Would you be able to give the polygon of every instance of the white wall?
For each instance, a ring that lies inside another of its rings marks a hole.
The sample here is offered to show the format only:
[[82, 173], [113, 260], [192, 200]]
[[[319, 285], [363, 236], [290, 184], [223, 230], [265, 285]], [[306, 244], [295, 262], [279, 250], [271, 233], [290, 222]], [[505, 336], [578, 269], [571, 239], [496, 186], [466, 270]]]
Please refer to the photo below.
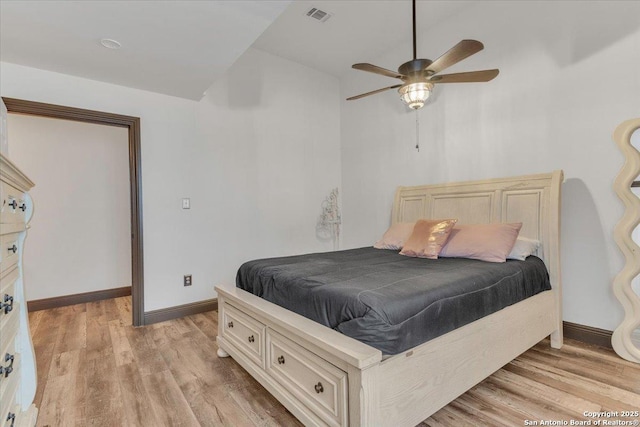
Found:
[[[613, 227], [622, 215], [623, 207], [612, 189], [613, 182], [624, 161], [611, 138], [617, 124], [639, 115], [640, 95], [640, 2], [582, 2], [483, 2], [420, 35], [418, 39], [418, 56], [433, 59], [463, 38], [475, 38], [485, 43], [485, 50], [449, 69], [444, 73], [499, 68], [501, 73], [493, 82], [478, 84], [437, 85], [433, 101], [419, 111], [421, 151], [414, 150], [416, 136], [415, 115], [404, 107], [394, 91], [356, 101], [342, 101], [341, 117], [344, 241], [346, 248], [371, 244], [388, 227], [393, 194], [395, 186], [475, 179], [564, 170], [566, 179], [563, 189], [562, 228], [562, 268], [565, 320], [591, 326], [613, 330], [622, 318], [622, 311], [611, 290], [612, 279], [622, 266], [622, 257], [613, 240]], [[352, 70], [341, 78], [342, 98], [389, 85], [390, 79]], [[401, 46], [382, 58], [360, 58], [387, 68], [394, 68], [407, 59], [408, 46]], [[418, 13], [429, 13], [423, 7]]]
[[27, 301], [127, 286], [131, 286], [131, 258], [128, 144], [128, 129], [93, 124], [14, 114], [8, 114], [11, 145], [11, 158], [37, 184], [30, 193], [35, 207], [24, 256]]
[[[220, 283], [233, 284], [239, 263], [251, 258], [332, 249], [331, 242], [321, 241], [314, 234], [321, 203], [332, 188], [340, 184], [340, 136], [339, 81], [334, 77], [250, 48], [222, 79], [209, 89], [207, 97], [197, 102], [5, 63], [0, 67], [0, 93], [5, 96], [141, 117], [145, 294], [145, 311], [214, 298], [213, 285]], [[183, 274], [193, 274], [193, 287], [182, 287]], [[190, 197], [192, 209], [181, 210], [181, 197]], [[311, 84], [316, 89], [313, 96], [305, 96]]]

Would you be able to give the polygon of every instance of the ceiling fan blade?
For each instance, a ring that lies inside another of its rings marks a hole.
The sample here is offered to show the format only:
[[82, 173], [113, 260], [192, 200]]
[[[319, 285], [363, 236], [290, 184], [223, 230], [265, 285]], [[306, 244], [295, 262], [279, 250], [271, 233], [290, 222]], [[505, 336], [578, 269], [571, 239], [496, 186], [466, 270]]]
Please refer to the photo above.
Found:
[[432, 63], [429, 66], [426, 70], [431, 72], [429, 75], [436, 74], [445, 69], [482, 50], [484, 47], [481, 42], [474, 40], [463, 40], [438, 58]]
[[395, 78], [401, 78], [405, 76], [396, 72], [367, 63], [358, 63], [352, 65], [352, 68], [373, 73]]
[[431, 77], [428, 81], [435, 83], [452, 83], [475, 82], [487, 82], [495, 78], [499, 73], [499, 69], [494, 69], [490, 70], [485, 70], [479, 71], [450, 74], [435, 76]]
[[347, 100], [354, 100], [379, 93], [387, 90], [394, 89], [398, 88], [402, 86], [402, 84], [397, 84], [399, 85], [396, 85], [380, 89], [365, 93], [347, 98]]

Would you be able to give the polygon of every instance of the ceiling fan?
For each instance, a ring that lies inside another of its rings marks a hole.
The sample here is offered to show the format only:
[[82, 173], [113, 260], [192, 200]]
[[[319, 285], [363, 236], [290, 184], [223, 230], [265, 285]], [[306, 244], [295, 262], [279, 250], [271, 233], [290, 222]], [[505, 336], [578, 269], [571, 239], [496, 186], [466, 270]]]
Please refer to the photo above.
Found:
[[401, 65], [396, 72], [367, 63], [356, 63], [351, 68], [400, 79], [402, 83], [347, 98], [347, 100], [355, 100], [391, 89], [398, 89], [402, 100], [411, 108], [416, 110], [422, 108], [436, 83], [488, 82], [496, 77], [500, 73], [498, 69], [485, 70], [441, 75], [436, 75], [447, 68], [480, 51], [485, 47], [481, 42], [474, 40], [463, 40], [434, 61], [427, 59], [417, 59], [416, 48], [416, 0], [413, 0], [413, 59]]

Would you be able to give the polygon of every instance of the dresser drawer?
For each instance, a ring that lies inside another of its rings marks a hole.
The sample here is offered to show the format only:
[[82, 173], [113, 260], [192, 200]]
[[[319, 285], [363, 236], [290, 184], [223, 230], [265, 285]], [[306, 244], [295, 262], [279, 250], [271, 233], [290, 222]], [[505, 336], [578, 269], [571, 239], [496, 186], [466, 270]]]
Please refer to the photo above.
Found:
[[16, 298], [16, 285], [19, 278], [19, 268], [15, 268], [0, 279], [0, 328], [2, 328], [2, 336], [0, 336], [1, 341], [6, 333], [4, 324], [11, 318], [9, 317], [19, 317], [13, 312], [18, 312], [16, 308], [18, 304]]
[[0, 223], [19, 223], [25, 221], [26, 201], [25, 193], [24, 193], [8, 184], [4, 182], [0, 182]]
[[[4, 374], [4, 366], [6, 366], [5, 359], [5, 354], [14, 354], [17, 348], [16, 343], [18, 336], [17, 332], [18, 332], [17, 328], [13, 330], [8, 330], [11, 328], [15, 328], [14, 324], [17, 322], [12, 321], [11, 324], [7, 324], [8, 327], [7, 330], [3, 329], [0, 332], [2, 335], [2, 343], [0, 346], [0, 369], [3, 369]], [[6, 375], [2, 375], [3, 379]], [[16, 366], [15, 362], [13, 366]]]
[[[0, 424], [3, 427], [23, 427], [25, 419], [23, 419], [21, 409], [19, 405], [14, 405], [13, 409], [9, 409], [8, 415], [4, 417], [4, 424]], [[28, 426], [31, 427], [33, 426]]]
[[266, 337], [267, 345], [267, 373], [284, 386], [300, 401], [330, 426], [346, 426], [348, 413], [347, 402], [347, 374], [343, 371], [280, 334], [268, 328]]
[[[21, 410], [19, 405], [15, 405], [12, 409], [9, 409], [7, 416], [3, 418], [4, 424], [0, 424], [3, 427], [22, 427], [23, 423], [22, 415]], [[31, 427], [33, 426], [28, 426]]]
[[8, 270], [13, 266], [17, 264], [19, 257], [19, 239], [20, 233], [12, 233], [10, 234], [0, 235], [0, 274]]
[[228, 304], [224, 303], [222, 309], [223, 318], [222, 333], [224, 338], [236, 345], [248, 358], [261, 367], [265, 368], [265, 325], [248, 315]]
[[5, 393], [10, 384], [11, 380], [19, 377], [20, 363], [20, 354], [16, 352], [15, 341], [9, 343], [9, 346], [3, 350], [0, 356], [0, 367], [1, 371], [0, 378], [0, 396], [5, 396]]
[[17, 419], [19, 410], [17, 398], [19, 385], [19, 374], [8, 378], [4, 378], [1, 380], [7, 382], [0, 396], [0, 426], [5, 427], [11, 426], [10, 414], [14, 414]]

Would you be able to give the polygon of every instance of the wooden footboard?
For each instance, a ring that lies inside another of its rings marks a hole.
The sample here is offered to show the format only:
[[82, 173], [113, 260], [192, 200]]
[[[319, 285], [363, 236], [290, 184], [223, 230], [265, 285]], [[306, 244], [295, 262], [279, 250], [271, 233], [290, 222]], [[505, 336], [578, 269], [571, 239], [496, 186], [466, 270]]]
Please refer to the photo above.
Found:
[[389, 426], [411, 426], [419, 423], [555, 331], [557, 319], [553, 316], [554, 296], [553, 291], [546, 291], [430, 341], [409, 351], [381, 362], [378, 372], [379, 384], [385, 386], [379, 387], [380, 421], [374, 425]]

